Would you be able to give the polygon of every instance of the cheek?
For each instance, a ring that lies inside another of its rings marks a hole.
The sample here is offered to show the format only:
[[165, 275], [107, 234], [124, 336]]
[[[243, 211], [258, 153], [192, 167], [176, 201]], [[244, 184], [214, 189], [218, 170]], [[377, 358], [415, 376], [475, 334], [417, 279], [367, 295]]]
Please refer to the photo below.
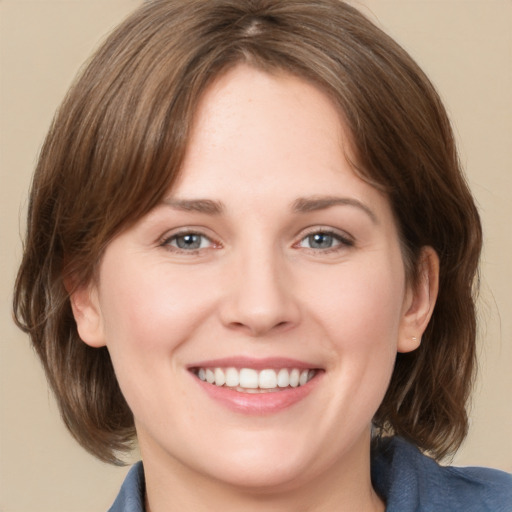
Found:
[[173, 272], [164, 264], [157, 263], [151, 267], [145, 266], [143, 273], [137, 265], [113, 265], [105, 266], [105, 293], [102, 294], [101, 303], [106, 342], [113, 357], [126, 358], [136, 355], [139, 361], [167, 353], [174, 350], [191, 336], [211, 310], [213, 298], [211, 294], [205, 293], [203, 277], [185, 272]]
[[[184, 268], [174, 269], [165, 263], [158, 262], [153, 265], [131, 265], [124, 268], [118, 263], [109, 267], [108, 280], [103, 300], [107, 345], [121, 390], [137, 421], [137, 432], [152, 432], [158, 439], [165, 439], [169, 430], [185, 437], [194, 429], [194, 425], [204, 424], [202, 417], [203, 411], [197, 409], [193, 400], [189, 400], [188, 378], [182, 378], [190, 348], [196, 346], [195, 339], [207, 339], [211, 334], [215, 308], [218, 298], [215, 294], [216, 287], [209, 276]], [[187, 442], [181, 447], [179, 442], [171, 448], [179, 454], [182, 449], [186, 450]], [[179, 415], [174, 414], [176, 410], [182, 411]]]
[[[206, 321], [211, 309], [211, 301], [201, 285], [205, 281], [199, 276], [195, 277], [186, 272], [172, 272], [168, 265], [157, 263], [153, 265], [138, 265], [134, 262], [108, 261], [103, 266], [103, 287], [100, 298], [106, 342], [119, 384], [128, 403], [137, 418], [148, 418], [155, 417], [156, 412], [171, 406], [183, 391], [177, 378], [181, 375], [182, 349]], [[167, 407], [162, 406], [162, 390], [174, 389], [173, 394], [166, 397]], [[166, 421], [173, 422], [173, 415], [168, 413]]]
[[[363, 352], [379, 345], [392, 345], [395, 350], [402, 313], [404, 296], [404, 277], [400, 265], [387, 262], [370, 264], [347, 265], [338, 272], [324, 275], [323, 286], [317, 286], [308, 296], [309, 303], [316, 316], [329, 331], [333, 340], [337, 340], [345, 348], [350, 348]], [[317, 274], [316, 283], [319, 285], [323, 277]]]
[[[349, 265], [333, 279], [326, 281], [325, 287], [328, 293], [316, 293], [310, 295], [310, 306], [314, 309], [317, 323], [323, 326], [321, 342], [332, 354], [332, 378], [337, 380], [334, 389], [343, 390], [336, 399], [358, 405], [352, 413], [356, 415], [367, 414], [371, 417], [382, 400], [394, 367], [403, 306], [404, 288], [404, 280], [400, 265], [378, 264], [368, 265]], [[360, 407], [365, 402], [369, 407]]]

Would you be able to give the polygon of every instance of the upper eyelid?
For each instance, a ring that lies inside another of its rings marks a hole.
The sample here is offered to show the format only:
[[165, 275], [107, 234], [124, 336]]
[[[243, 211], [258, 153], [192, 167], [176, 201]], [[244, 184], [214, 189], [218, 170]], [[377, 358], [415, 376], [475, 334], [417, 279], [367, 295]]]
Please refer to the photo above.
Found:
[[209, 239], [215, 238], [209, 232], [206, 228], [193, 226], [186, 226], [168, 230], [158, 238], [162, 241], [176, 237], [185, 235], [190, 234], [203, 236]]
[[[193, 235], [200, 236], [205, 238], [209, 241], [212, 246], [221, 245], [220, 242], [210, 235], [207, 234], [199, 229], [195, 228], [180, 228], [175, 231], [168, 232], [160, 237], [157, 242], [157, 245], [163, 247], [167, 247], [171, 246], [170, 242], [178, 237], [188, 235]], [[207, 248], [199, 249], [192, 249], [188, 251], [177, 247], [175, 247], [176, 251], [194, 252], [194, 250], [202, 250]]]
[[333, 235], [342, 239], [350, 240], [354, 243], [355, 239], [351, 234], [344, 230], [326, 226], [312, 226], [309, 228], [307, 228], [301, 231], [298, 235], [299, 240], [316, 233], [321, 233], [326, 234]]

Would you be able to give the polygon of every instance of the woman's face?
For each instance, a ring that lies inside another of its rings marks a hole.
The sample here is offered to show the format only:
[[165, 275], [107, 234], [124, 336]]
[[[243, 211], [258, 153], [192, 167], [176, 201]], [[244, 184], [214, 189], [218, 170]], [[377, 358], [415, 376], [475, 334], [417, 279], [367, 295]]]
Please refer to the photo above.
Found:
[[[327, 474], [367, 471], [371, 419], [385, 395], [397, 351], [414, 349], [412, 320], [415, 299], [406, 282], [397, 229], [387, 198], [356, 176], [346, 158], [350, 151], [349, 140], [337, 110], [326, 95], [306, 82], [290, 75], [271, 75], [240, 65], [219, 78], [206, 92], [199, 106], [181, 177], [160, 205], [109, 244], [101, 263], [98, 282], [90, 291], [90, 305], [76, 316], [81, 336], [89, 345], [107, 345], [122, 390], [135, 417], [144, 462], [187, 474], [249, 487], [297, 486]], [[77, 297], [74, 306], [88, 302]]]

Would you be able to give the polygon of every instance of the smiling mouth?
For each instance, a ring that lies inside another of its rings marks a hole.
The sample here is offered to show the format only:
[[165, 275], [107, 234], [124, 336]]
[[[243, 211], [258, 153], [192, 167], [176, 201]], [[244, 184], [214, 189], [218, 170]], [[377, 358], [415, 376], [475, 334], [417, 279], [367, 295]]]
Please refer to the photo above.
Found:
[[266, 369], [258, 370], [251, 368], [241, 368], [227, 367], [229, 368], [216, 367], [206, 368], [200, 367], [191, 369], [192, 373], [200, 380], [214, 386], [227, 388], [244, 393], [264, 393], [284, 391], [284, 390], [304, 386], [317, 375], [318, 369], [300, 369], [296, 368]]

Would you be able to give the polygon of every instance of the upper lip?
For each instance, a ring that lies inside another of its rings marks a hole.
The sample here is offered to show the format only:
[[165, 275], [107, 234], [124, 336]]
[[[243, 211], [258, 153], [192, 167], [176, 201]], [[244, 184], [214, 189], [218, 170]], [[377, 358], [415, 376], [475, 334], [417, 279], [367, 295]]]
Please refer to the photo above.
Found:
[[312, 362], [308, 362], [286, 357], [275, 357], [255, 358], [244, 356], [232, 356], [230, 357], [206, 360], [187, 365], [188, 369], [201, 368], [226, 368], [230, 367], [239, 368], [249, 368], [257, 370], [280, 368], [315, 369], [320, 369], [319, 366]]

